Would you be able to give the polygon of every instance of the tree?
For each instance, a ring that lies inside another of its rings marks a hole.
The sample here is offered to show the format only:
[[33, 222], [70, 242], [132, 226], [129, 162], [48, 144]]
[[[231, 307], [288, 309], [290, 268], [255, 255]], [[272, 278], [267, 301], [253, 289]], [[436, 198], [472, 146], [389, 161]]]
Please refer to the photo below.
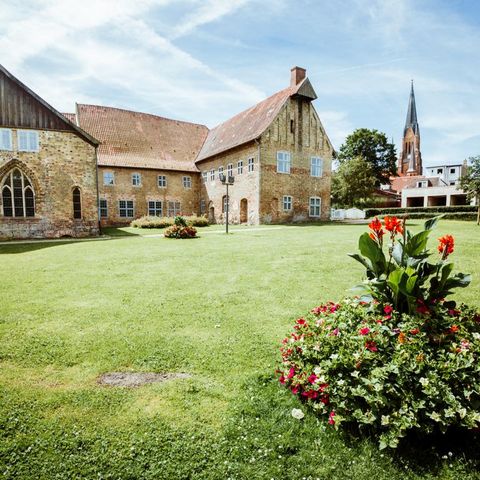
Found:
[[467, 168], [466, 174], [460, 178], [459, 188], [463, 190], [467, 194], [467, 198], [470, 202], [474, 198], [477, 206], [478, 206], [477, 217], [477, 225], [480, 225], [480, 155], [478, 156], [469, 158], [468, 161], [470, 164]]
[[396, 175], [396, 168], [397, 156], [395, 147], [393, 143], [389, 143], [385, 134], [376, 130], [370, 130], [365, 128], [361, 128], [356, 130], [346, 138], [345, 142], [340, 148], [338, 159], [340, 163], [350, 161], [359, 156], [363, 157], [373, 168], [375, 179], [375, 186], [378, 187], [382, 184], [390, 184], [389, 177]]
[[358, 156], [350, 160], [342, 162], [336, 172], [334, 172], [332, 180], [332, 194], [334, 202], [342, 206], [347, 207], [357, 206], [369, 198], [375, 189], [375, 173], [370, 163], [360, 156]]

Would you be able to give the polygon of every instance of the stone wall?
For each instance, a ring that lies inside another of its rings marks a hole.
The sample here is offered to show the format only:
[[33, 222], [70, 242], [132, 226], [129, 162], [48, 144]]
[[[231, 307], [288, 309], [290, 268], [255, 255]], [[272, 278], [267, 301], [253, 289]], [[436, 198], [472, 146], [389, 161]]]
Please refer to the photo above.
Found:
[[[299, 97], [291, 99], [285, 105], [269, 128], [261, 137], [260, 158], [261, 171], [260, 176], [260, 223], [283, 222], [297, 222], [313, 220], [309, 216], [309, 205], [310, 197], [321, 197], [321, 220], [330, 220], [330, 196], [333, 148], [327, 137], [319, 118], [311, 102], [303, 100]], [[277, 173], [277, 151], [289, 151], [291, 156], [291, 167], [290, 174]], [[311, 156], [321, 157], [323, 161], [323, 173], [321, 177], [312, 177], [310, 173]], [[289, 211], [283, 211], [282, 196], [292, 196], [293, 208]]]
[[[229, 188], [229, 223], [240, 223], [259, 224], [259, 179], [258, 146], [254, 141], [249, 143], [210, 158], [196, 164], [200, 171], [208, 173], [206, 183], [201, 176], [200, 199], [205, 202], [207, 213], [211, 222], [220, 223], [225, 223], [225, 215], [222, 204], [223, 198], [226, 194], [226, 186], [219, 181], [218, 167], [224, 167], [224, 174], [227, 175], [227, 164], [233, 164], [234, 185]], [[254, 168], [253, 172], [248, 171], [248, 158], [254, 158]], [[238, 173], [238, 161], [243, 161], [243, 174]], [[210, 173], [211, 169], [215, 169], [215, 180], [211, 182]]]
[[[168, 202], [181, 202], [181, 213], [185, 215], [200, 214], [199, 194], [200, 176], [197, 172], [182, 172], [167, 170], [134, 169], [132, 168], [99, 166], [99, 198], [107, 200], [108, 218], [101, 218], [101, 225], [128, 225], [132, 220], [148, 214], [148, 201], [161, 201], [163, 206], [163, 216], [167, 216]], [[134, 218], [122, 218], [119, 214], [119, 200], [132, 200], [134, 204]], [[104, 185], [104, 172], [114, 172], [114, 185]], [[132, 176], [135, 172], [141, 175], [141, 184], [137, 186], [132, 185]], [[158, 186], [158, 175], [166, 176], [167, 184], [166, 188]], [[183, 188], [183, 176], [191, 176], [191, 188]]]
[[[19, 168], [31, 181], [35, 194], [35, 216], [24, 218], [4, 217], [2, 201], [0, 194], [0, 239], [24, 238], [56, 238], [65, 236], [80, 237], [98, 234], [98, 226], [95, 148], [77, 135], [69, 132], [49, 131], [39, 131], [39, 152], [17, 152], [17, 130], [12, 128], [13, 151], [0, 151], [0, 182], [4, 180], [5, 175], [15, 167]], [[82, 219], [73, 219], [73, 201], [72, 194], [75, 187], [79, 188], [81, 193]]]

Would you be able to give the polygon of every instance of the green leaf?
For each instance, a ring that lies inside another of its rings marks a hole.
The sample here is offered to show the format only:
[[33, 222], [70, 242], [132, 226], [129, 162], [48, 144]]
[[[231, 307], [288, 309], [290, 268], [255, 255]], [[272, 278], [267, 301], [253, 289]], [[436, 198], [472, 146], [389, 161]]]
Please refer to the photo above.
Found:
[[402, 278], [404, 274], [404, 270], [402, 268], [398, 268], [394, 270], [393, 270], [388, 277], [387, 283], [394, 293], [396, 297], [398, 295], [400, 288], [400, 283]]
[[383, 251], [375, 241], [371, 238], [367, 232], [366, 232], [360, 236], [359, 241], [359, 249], [362, 255], [370, 260], [372, 264], [373, 269], [378, 276], [385, 271], [386, 265], [385, 257]]
[[441, 276], [440, 285], [442, 288], [445, 284], [453, 269], [454, 265], [453, 263], [448, 263], [444, 265], [441, 270]]
[[441, 218], [445, 215], [443, 214], [438, 216], [437, 216], [427, 220], [424, 225], [424, 229], [425, 231], [429, 231], [436, 227], [437, 224], [440, 218]]
[[405, 253], [410, 256], [414, 257], [422, 254], [425, 252], [428, 239], [430, 232], [429, 230], [425, 230], [411, 237], [411, 238], [407, 243], [405, 247]]
[[393, 247], [392, 256], [395, 261], [399, 266], [403, 266], [403, 248], [401, 243], [400, 242], [396, 242]]
[[354, 254], [349, 254], [347, 255], [356, 260], [360, 263], [368, 270], [373, 271], [373, 267], [371, 261], [367, 258], [365, 258], [356, 253]]

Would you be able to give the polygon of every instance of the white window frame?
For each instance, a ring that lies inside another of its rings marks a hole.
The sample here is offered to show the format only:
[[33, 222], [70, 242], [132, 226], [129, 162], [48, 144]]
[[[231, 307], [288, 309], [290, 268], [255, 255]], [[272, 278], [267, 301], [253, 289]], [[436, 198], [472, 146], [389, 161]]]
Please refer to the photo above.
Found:
[[243, 161], [238, 161], [237, 164], [237, 175], [239, 175], [243, 174]]
[[206, 201], [205, 199], [201, 199], [200, 202], [200, 214], [202, 215], [206, 213]]
[[206, 183], [208, 179], [208, 171], [203, 171], [202, 174], [202, 178], [204, 183]]
[[[103, 174], [103, 185], [106, 186], [114, 186], [115, 184], [115, 173], [110, 171], [104, 171]], [[111, 181], [107, 183], [106, 184], [105, 178], [106, 180], [106, 176], [111, 176]]]
[[184, 189], [191, 189], [192, 187], [192, 181], [190, 176], [183, 176], [182, 181]]
[[99, 214], [100, 218], [107, 218], [108, 216], [108, 204], [107, 199], [103, 198], [100, 198], [99, 201]]
[[160, 200], [148, 200], [147, 203], [147, 210], [148, 216], [152, 216], [161, 217], [163, 216], [163, 202]]
[[181, 202], [177, 201], [168, 201], [167, 207], [167, 216], [170, 217], [175, 217], [181, 214]]
[[292, 196], [288, 195], [284, 195], [282, 199], [282, 203], [283, 211], [288, 212], [286, 211], [291, 211], [293, 207], [293, 200]]
[[[125, 200], [121, 199], [123, 200], [119, 200], [118, 204], [119, 210], [119, 217], [122, 218], [134, 218], [135, 212], [135, 208], [134, 201], [132, 200]], [[124, 213], [124, 215], [122, 215], [122, 210]], [[122, 205], [123, 202], [123, 207]]]
[[132, 181], [132, 186], [139, 187], [140, 187], [142, 183], [141, 178], [141, 174], [137, 172], [133, 173], [132, 173], [131, 177]]
[[313, 177], [319, 177], [319, 178], [323, 176], [323, 159], [320, 157], [316, 156], [312, 156], [311, 159], [311, 168], [310, 175]]
[[215, 169], [211, 169], [210, 172], [210, 181], [213, 182], [215, 181]]
[[0, 150], [7, 151], [12, 151], [13, 149], [12, 130], [10, 129], [4, 128], [0, 128]]
[[17, 130], [17, 136], [18, 152], [39, 152], [39, 132], [34, 130]]
[[254, 159], [255, 161], [254, 157], [250, 157], [249, 159], [248, 157], [248, 171], [249, 173], [254, 171], [254, 166], [255, 164]]
[[[310, 197], [309, 202], [309, 217], [314, 218], [320, 218], [321, 216], [321, 198], [319, 197]], [[317, 208], [318, 210], [318, 215], [317, 212]], [[312, 214], [312, 210], [313, 208], [313, 212]]]
[[290, 152], [286, 151], [277, 151], [277, 173], [288, 174], [290, 174], [291, 166], [291, 156]]
[[157, 178], [157, 182], [158, 188], [167, 188], [167, 179], [166, 175], [158, 175]]
[[227, 176], [229, 177], [233, 176], [233, 165], [234, 164], [230, 163], [228, 164], [227, 165]]

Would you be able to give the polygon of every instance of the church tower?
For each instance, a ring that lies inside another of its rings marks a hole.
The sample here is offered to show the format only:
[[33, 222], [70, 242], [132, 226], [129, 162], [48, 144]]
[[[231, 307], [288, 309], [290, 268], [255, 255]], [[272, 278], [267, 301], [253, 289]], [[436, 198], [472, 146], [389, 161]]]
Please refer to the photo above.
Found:
[[407, 176], [422, 175], [422, 162], [420, 148], [420, 134], [417, 116], [414, 91], [412, 80], [408, 109], [404, 130], [401, 156], [399, 157], [398, 168], [398, 176]]

